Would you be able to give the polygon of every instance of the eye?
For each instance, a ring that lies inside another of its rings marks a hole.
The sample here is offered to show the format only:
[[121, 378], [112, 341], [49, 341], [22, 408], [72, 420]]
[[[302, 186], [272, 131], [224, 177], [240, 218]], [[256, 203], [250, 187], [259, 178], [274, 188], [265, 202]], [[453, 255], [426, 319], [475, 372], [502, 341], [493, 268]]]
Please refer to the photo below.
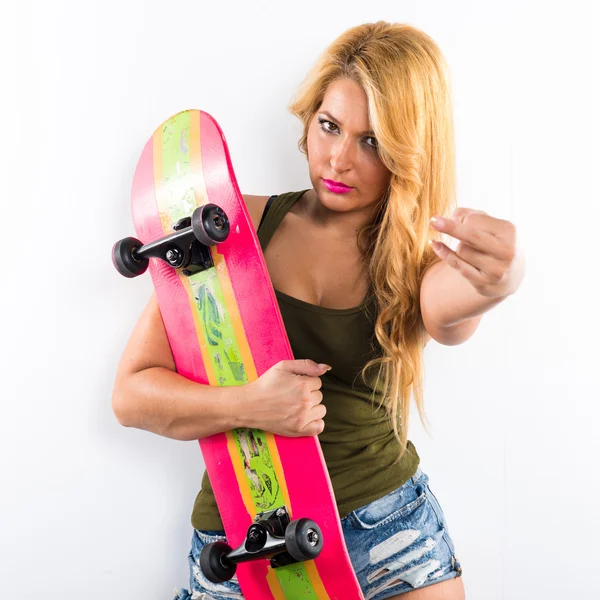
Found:
[[337, 129], [337, 125], [336, 125], [330, 121], [319, 116], [318, 120], [322, 130], [326, 132], [327, 133], [334, 133]]
[[371, 136], [364, 139], [367, 143], [370, 139], [372, 143], [368, 143], [366, 145], [374, 149], [376, 149], [378, 148], [378, 144], [377, 139]]

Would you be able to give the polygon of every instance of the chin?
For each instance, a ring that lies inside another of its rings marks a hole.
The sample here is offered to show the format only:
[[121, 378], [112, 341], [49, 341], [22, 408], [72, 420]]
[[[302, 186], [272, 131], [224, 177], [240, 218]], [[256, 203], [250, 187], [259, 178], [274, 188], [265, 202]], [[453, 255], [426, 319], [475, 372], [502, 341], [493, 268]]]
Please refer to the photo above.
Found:
[[356, 207], [355, 195], [352, 191], [346, 194], [337, 194], [324, 188], [323, 190], [318, 190], [318, 196], [322, 205], [333, 211], [341, 212], [350, 210]]

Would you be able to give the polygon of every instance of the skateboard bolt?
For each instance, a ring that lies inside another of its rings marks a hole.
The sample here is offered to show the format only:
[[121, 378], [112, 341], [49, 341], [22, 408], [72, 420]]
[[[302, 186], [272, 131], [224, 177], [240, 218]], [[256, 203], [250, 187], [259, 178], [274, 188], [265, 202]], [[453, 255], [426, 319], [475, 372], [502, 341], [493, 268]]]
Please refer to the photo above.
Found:
[[319, 537], [317, 532], [313, 529], [309, 529], [307, 533], [307, 537], [308, 541], [311, 546], [316, 546], [319, 541]]
[[277, 510], [276, 515], [280, 517], [285, 515], [285, 509], [281, 508]]
[[224, 220], [221, 216], [217, 215], [213, 215], [213, 221], [216, 228], [220, 230], [224, 227]]
[[247, 536], [248, 534], [248, 540], [251, 544], [264, 545], [267, 539], [267, 533], [262, 527], [257, 525], [253, 525], [249, 530]]
[[178, 262], [180, 255], [179, 251], [175, 249], [171, 249], [166, 252], [166, 257], [169, 262], [169, 263], [174, 264]]

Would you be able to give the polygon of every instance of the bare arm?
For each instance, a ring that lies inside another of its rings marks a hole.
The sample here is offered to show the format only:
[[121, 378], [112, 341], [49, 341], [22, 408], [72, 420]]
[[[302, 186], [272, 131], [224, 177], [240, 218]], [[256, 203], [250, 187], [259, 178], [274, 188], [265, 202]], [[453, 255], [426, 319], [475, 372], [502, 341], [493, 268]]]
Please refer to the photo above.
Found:
[[119, 422], [125, 426], [143, 429], [163, 436], [181, 440], [198, 439], [239, 426], [238, 413], [246, 386], [234, 387], [214, 387], [193, 382], [177, 373], [155, 295], [153, 294], [131, 335], [118, 367], [112, 398], [113, 410]]
[[430, 268], [424, 276], [421, 285], [421, 310], [425, 326], [429, 334], [440, 343], [448, 345], [460, 344], [470, 337], [478, 326], [483, 314], [516, 292], [524, 276], [524, 257], [517, 241], [516, 226], [509, 221], [493, 217], [484, 212], [467, 208], [456, 208], [451, 217], [434, 216], [431, 221], [431, 227], [460, 241], [455, 250], [440, 242], [433, 242], [432, 247], [441, 260]]
[[256, 428], [291, 437], [319, 435], [323, 430], [326, 410], [322, 402], [321, 382], [320, 378], [329, 367], [310, 360], [298, 360], [280, 361], [251, 383], [240, 386], [222, 387], [198, 384], [176, 373], [171, 352], [156, 299], [154, 295], [136, 325], [119, 365], [113, 395], [113, 409], [118, 420], [122, 425], [143, 429], [163, 436], [181, 440], [199, 439], [237, 427]]
[[428, 334], [440, 344], [452, 346], [461, 344], [469, 339], [475, 333], [484, 312], [500, 301], [480, 297], [468, 281], [444, 262], [440, 261], [431, 266], [424, 275], [421, 285], [421, 311], [424, 324]]

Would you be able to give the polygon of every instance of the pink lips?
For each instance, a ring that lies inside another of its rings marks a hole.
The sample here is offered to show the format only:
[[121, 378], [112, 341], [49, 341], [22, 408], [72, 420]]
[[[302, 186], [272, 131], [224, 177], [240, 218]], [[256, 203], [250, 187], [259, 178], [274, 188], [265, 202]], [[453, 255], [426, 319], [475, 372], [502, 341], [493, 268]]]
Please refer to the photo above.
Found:
[[322, 179], [323, 182], [326, 188], [332, 192], [340, 194], [346, 193], [350, 192], [353, 188], [345, 185], [341, 183], [326, 179]]

